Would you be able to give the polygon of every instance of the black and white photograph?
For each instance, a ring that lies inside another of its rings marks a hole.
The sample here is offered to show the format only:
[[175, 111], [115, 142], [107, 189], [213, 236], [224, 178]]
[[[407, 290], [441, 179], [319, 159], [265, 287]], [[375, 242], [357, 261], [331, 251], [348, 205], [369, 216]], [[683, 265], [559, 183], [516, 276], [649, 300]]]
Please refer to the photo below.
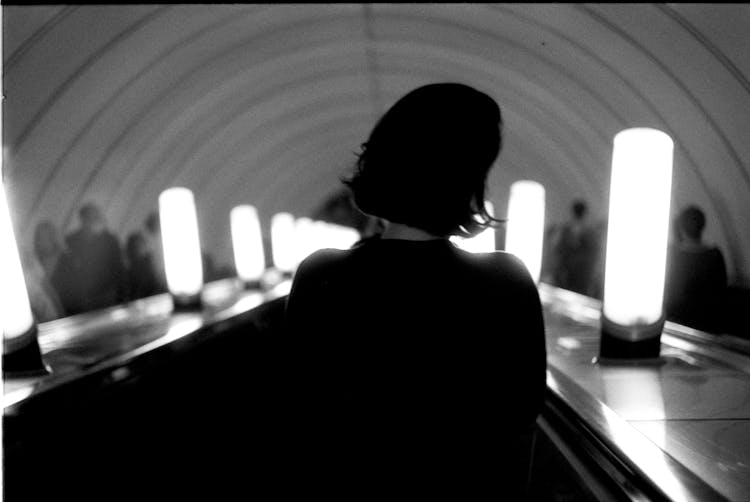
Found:
[[28, 4], [2, 3], [2, 189], [0, 193], [0, 312], [3, 329], [3, 403], [0, 501], [304, 501], [750, 502], [750, 3], [172, 3]]

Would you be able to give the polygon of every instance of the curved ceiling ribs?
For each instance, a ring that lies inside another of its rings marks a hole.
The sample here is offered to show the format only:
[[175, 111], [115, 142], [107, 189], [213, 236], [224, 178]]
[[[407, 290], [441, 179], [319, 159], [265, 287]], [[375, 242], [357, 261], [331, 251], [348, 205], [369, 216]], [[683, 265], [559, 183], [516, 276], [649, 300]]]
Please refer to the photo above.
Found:
[[[734, 283], [749, 284], [750, 240], [746, 219], [750, 211], [750, 146], [742, 138], [750, 128], [750, 87], [745, 66], [716, 31], [717, 7], [711, 10], [713, 24], [701, 22], [702, 6], [639, 5], [509, 4], [485, 5], [334, 4], [330, 5], [211, 5], [34, 7], [3, 7], [5, 24], [16, 18], [22, 24], [9, 31], [11, 53], [4, 60], [5, 116], [9, 117], [4, 138], [16, 166], [4, 173], [14, 193], [9, 196], [23, 227], [48, 217], [66, 229], [79, 202], [90, 199], [103, 203], [111, 226], [125, 232], [138, 229], [162, 188], [179, 183], [194, 189], [201, 212], [202, 234], [220, 261], [229, 259], [226, 216], [234, 203], [255, 203], [265, 218], [278, 209], [305, 215], [333, 190], [380, 113], [412, 87], [436, 80], [464, 81], [489, 93], [501, 103], [506, 119], [506, 146], [489, 183], [495, 202], [502, 201], [513, 177], [534, 178], [547, 186], [549, 213], [561, 219], [573, 197], [587, 197], [595, 213], [605, 214], [612, 136], [625, 126], [644, 125], [667, 129], [676, 141], [676, 203], [697, 202], [707, 210], [714, 238], [727, 254]], [[719, 6], [735, 28], [737, 15], [750, 20], [750, 8], [742, 5]], [[104, 15], [107, 25], [85, 38], [78, 31]], [[33, 80], [41, 69], [48, 69], [48, 80]]]
[[[743, 169], [739, 155], [724, 133], [721, 127], [686, 84], [671, 71], [667, 64], [662, 61], [641, 43], [615, 24], [596, 13], [592, 9], [582, 6], [589, 14], [638, 49], [639, 53], [646, 55], [680, 90], [690, 102], [700, 113], [711, 130], [722, 143], [725, 151], [734, 162], [742, 181], [750, 194], [750, 174]], [[729, 256], [738, 256], [740, 249], [740, 245], [737, 234], [733, 231], [730, 212], [718, 200], [719, 194], [709, 189], [708, 174], [704, 174], [699, 168], [692, 151], [694, 146], [691, 142], [682, 140], [679, 132], [680, 128], [675, 124], [679, 119], [672, 120], [661, 113], [655, 103], [644, 94], [641, 99], [649, 104], [656, 116], [665, 124], [666, 128], [675, 138], [676, 148], [682, 148], [689, 166], [701, 185], [707, 198], [710, 202], [713, 210], [719, 217], [716, 221], [722, 230], [722, 236], [730, 249]]]

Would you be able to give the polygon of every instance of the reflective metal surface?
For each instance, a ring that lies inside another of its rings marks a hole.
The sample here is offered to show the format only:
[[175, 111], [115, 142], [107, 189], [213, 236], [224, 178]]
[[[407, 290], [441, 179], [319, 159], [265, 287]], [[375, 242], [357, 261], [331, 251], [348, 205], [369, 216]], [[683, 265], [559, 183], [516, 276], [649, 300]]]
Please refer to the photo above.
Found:
[[698, 472], [708, 482], [731, 500], [749, 500], [748, 484], [750, 479], [750, 420], [683, 420], [669, 422], [667, 426], [662, 421], [630, 421], [631, 425], [685, 466], [694, 472]]
[[750, 365], [750, 357], [720, 346], [710, 346], [711, 335], [683, 330], [681, 326], [669, 322], [662, 339], [661, 359], [654, 364], [630, 365], [601, 365], [593, 362], [599, 347], [599, 301], [541, 284], [540, 291], [545, 310], [549, 372], [548, 384], [615, 452], [673, 500], [750, 500]]
[[202, 295], [205, 306], [201, 311], [172, 313], [172, 300], [166, 293], [101, 311], [88, 313], [42, 324], [39, 328], [39, 342], [44, 361], [51, 367], [53, 373], [45, 377], [29, 379], [10, 379], [4, 381], [4, 414], [14, 414], [24, 402], [87, 376], [97, 375], [110, 381], [116, 381], [127, 377], [127, 365], [141, 357], [156, 353], [157, 349], [186, 350], [199, 340], [198, 333], [223, 321], [230, 320], [250, 311], [264, 302], [283, 295], [283, 283], [266, 293], [242, 290], [236, 281], [230, 279], [207, 284]]
[[[680, 326], [668, 324], [662, 339], [662, 358], [658, 364], [605, 366], [591, 362], [599, 351], [599, 302], [576, 294], [543, 285], [539, 286], [545, 312], [549, 369], [547, 382], [551, 392], [577, 416], [580, 429], [591, 435], [638, 477], [646, 480], [668, 499], [679, 501], [750, 500], [750, 357], [723, 346], [711, 347], [710, 335], [686, 332]], [[219, 281], [206, 286], [203, 296], [205, 307], [201, 312], [172, 313], [169, 295], [160, 295], [103, 311], [68, 318], [39, 326], [39, 340], [45, 362], [54, 370], [47, 378], [5, 380], [4, 413], [12, 415], [23, 409], [24, 404], [57, 389], [89, 377], [108, 383], [130, 378], [134, 361], [150, 360], [163, 350], [187, 351], [219, 325], [238, 320], [264, 302], [284, 295], [289, 286], [288, 281], [265, 293], [241, 290], [234, 281]]]

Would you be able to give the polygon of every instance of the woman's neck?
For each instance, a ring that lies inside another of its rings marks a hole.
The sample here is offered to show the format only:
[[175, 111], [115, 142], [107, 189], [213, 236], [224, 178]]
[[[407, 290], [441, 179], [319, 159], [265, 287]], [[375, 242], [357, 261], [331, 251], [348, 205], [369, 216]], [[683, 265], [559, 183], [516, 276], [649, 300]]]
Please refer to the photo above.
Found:
[[424, 230], [398, 223], [388, 222], [386, 228], [381, 237], [383, 239], [394, 239], [420, 241], [434, 240], [441, 239], [445, 239], [445, 237], [432, 234]]

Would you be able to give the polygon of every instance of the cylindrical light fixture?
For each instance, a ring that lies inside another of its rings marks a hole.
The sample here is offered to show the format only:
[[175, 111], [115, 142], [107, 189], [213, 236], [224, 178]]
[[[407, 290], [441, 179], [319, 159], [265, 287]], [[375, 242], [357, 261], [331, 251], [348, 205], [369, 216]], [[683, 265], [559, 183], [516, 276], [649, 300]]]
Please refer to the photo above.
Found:
[[528, 180], [515, 181], [511, 186], [509, 200], [505, 250], [515, 255], [522, 260], [535, 282], [539, 281], [542, 260], [545, 214], [545, 189], [540, 183]]
[[667, 250], [673, 157], [673, 141], [665, 132], [649, 128], [633, 128], [619, 132], [614, 139], [610, 193], [600, 354], [601, 358], [657, 358], [660, 350], [660, 335], [664, 325], [663, 302], [665, 270]]
[[159, 210], [167, 284], [173, 300], [175, 310], [191, 310], [200, 309], [202, 305], [201, 295], [203, 279], [202, 254], [200, 244], [196, 210], [193, 194], [189, 189], [182, 187], [173, 187], [162, 192], [159, 197]]
[[[475, 253], [483, 253], [494, 252], [496, 249], [496, 243], [495, 238], [496, 230], [493, 228], [487, 228], [471, 238], [465, 238], [457, 236], [453, 236], [449, 239], [460, 248], [468, 252]], [[490, 202], [486, 200], [485, 206], [489, 214], [494, 217], [494, 205]]]
[[0, 185], [0, 254], [0, 265], [2, 272], [0, 283], [0, 309], [2, 309], [3, 339], [2, 372], [6, 378], [39, 376], [49, 373], [42, 360], [37, 337], [37, 329], [32, 313], [21, 263], [16, 244], [4, 187]]
[[271, 236], [272, 254], [274, 266], [284, 274], [288, 276], [292, 274], [296, 268], [297, 264], [297, 260], [295, 226], [295, 219], [293, 215], [287, 212], [282, 212], [274, 215], [271, 220]]
[[295, 261], [299, 264], [308, 256], [319, 248], [317, 240], [316, 224], [311, 218], [305, 217], [296, 218], [295, 224], [296, 256]]
[[265, 258], [260, 224], [256, 207], [249, 205], [241, 205], [233, 208], [230, 214], [230, 218], [235, 264], [238, 276], [246, 288], [256, 288], [260, 286], [260, 281], [265, 270]]
[[353, 228], [341, 225], [328, 223], [330, 224], [326, 224], [326, 237], [324, 245], [325, 248], [345, 250], [351, 248], [361, 237], [358, 231]]

